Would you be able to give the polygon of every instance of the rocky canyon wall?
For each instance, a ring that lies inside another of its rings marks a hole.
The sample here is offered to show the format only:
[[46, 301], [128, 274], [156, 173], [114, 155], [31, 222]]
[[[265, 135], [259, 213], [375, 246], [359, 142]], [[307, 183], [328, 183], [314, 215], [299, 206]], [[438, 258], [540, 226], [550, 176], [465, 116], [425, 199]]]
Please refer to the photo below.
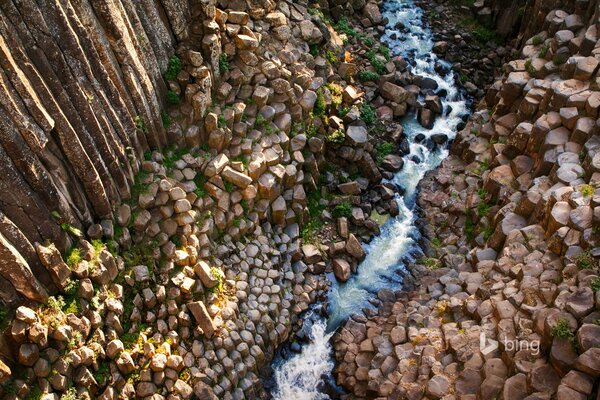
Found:
[[70, 246], [68, 231], [71, 227], [84, 230], [94, 220], [111, 220], [114, 206], [130, 196], [132, 184], [144, 151], [163, 148], [171, 142], [161, 119], [168, 89], [162, 75], [177, 47], [185, 43], [191, 47], [202, 42], [203, 34], [215, 14], [214, 2], [187, 0], [39, 0], [13, 0], [0, 3], [0, 242], [0, 294], [4, 301], [13, 301], [23, 295], [34, 300], [44, 300], [46, 289], [53, 287], [50, 277], [39, 261], [34, 247], [35, 243], [53, 242], [63, 252]]
[[597, 20], [598, 3], [594, 1], [570, 0], [535, 0], [531, 1], [519, 0], [480, 0], [474, 2], [473, 9], [481, 21], [488, 24], [496, 30], [500, 35], [511, 38], [517, 36], [520, 43], [523, 39], [525, 40], [543, 28], [545, 18], [552, 9], [559, 9], [571, 14], [575, 14], [589, 16], [590, 20], [584, 22], [591, 22]]

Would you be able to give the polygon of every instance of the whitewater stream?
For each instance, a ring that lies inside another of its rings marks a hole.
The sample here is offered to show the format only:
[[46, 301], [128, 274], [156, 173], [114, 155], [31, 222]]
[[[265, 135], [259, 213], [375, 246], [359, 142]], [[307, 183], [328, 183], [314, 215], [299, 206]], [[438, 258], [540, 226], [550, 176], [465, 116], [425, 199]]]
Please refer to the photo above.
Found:
[[320, 317], [313, 310], [304, 316], [303, 329], [309, 332], [310, 342], [304, 345], [300, 352], [287, 359], [277, 357], [272, 364], [275, 384], [271, 394], [275, 400], [323, 400], [332, 398], [324, 389], [327, 385], [331, 390], [332, 372], [335, 365], [331, 342], [334, 330], [352, 314], [361, 313], [364, 308], [373, 307], [371, 302], [382, 288], [398, 290], [402, 287], [402, 273], [406, 265], [421, 253], [418, 243], [420, 234], [415, 224], [416, 219], [415, 200], [418, 184], [427, 172], [437, 167], [448, 154], [447, 148], [442, 146], [428, 147], [427, 143], [434, 134], [442, 134], [453, 140], [459, 126], [469, 114], [468, 105], [456, 83], [456, 77], [448, 63], [437, 58], [432, 49], [434, 44], [432, 34], [424, 19], [423, 12], [412, 0], [387, 0], [380, 11], [389, 20], [382, 41], [390, 48], [393, 55], [402, 55], [410, 64], [411, 74], [431, 79], [437, 83], [436, 93], [440, 96], [443, 106], [443, 116], [438, 116], [432, 129], [423, 128], [417, 121], [415, 113], [407, 116], [401, 121], [410, 144], [410, 154], [404, 156], [404, 167], [393, 177], [392, 182], [403, 188], [403, 195], [395, 194], [400, 211], [398, 216], [389, 219], [381, 228], [381, 234], [364, 247], [368, 255], [358, 267], [358, 271], [344, 284], [333, 283], [329, 295], [329, 318]]

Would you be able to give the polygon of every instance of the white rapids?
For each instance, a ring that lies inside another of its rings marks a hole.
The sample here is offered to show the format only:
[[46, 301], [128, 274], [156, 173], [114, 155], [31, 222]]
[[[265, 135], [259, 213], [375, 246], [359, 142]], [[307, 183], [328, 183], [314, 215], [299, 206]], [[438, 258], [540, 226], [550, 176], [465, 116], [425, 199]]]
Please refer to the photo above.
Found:
[[[399, 215], [389, 219], [381, 228], [381, 234], [365, 246], [367, 255], [360, 265], [356, 274], [345, 284], [333, 285], [329, 295], [329, 320], [313, 323], [310, 343], [306, 345], [299, 354], [274, 366], [276, 388], [272, 397], [277, 400], [319, 400], [330, 399], [327, 394], [322, 393], [323, 377], [331, 374], [334, 365], [330, 340], [333, 331], [352, 314], [359, 313], [365, 308], [373, 306], [369, 301], [376, 297], [378, 291], [385, 288], [399, 290], [402, 284], [400, 272], [405, 270], [405, 262], [413, 260], [413, 255], [419, 253], [418, 241], [420, 234], [415, 224], [415, 196], [419, 182], [427, 172], [437, 167], [448, 154], [446, 147], [438, 147], [430, 152], [425, 144], [433, 134], [445, 134], [449, 140], [454, 139], [458, 127], [469, 112], [467, 103], [456, 85], [456, 78], [449, 65], [434, 54], [432, 33], [423, 22], [423, 11], [410, 0], [389, 0], [384, 2], [382, 13], [389, 21], [382, 39], [389, 47], [393, 55], [402, 55], [408, 60], [413, 60], [414, 64], [410, 66], [412, 74], [431, 79], [437, 83], [436, 93], [446, 93], [441, 97], [443, 108], [443, 115], [437, 117], [432, 129], [423, 128], [412, 113], [403, 119], [403, 127], [410, 144], [410, 154], [405, 156], [403, 169], [394, 176], [392, 182], [403, 188], [404, 192], [395, 196], [399, 207]], [[447, 72], [444, 76], [436, 72], [436, 65]]]

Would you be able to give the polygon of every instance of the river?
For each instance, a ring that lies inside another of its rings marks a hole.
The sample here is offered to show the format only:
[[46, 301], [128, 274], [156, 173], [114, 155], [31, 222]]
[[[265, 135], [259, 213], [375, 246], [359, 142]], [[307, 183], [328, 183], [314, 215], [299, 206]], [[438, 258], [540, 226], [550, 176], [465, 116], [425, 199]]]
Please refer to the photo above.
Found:
[[410, 144], [410, 154], [405, 156], [403, 169], [396, 174], [392, 181], [403, 189], [403, 195], [395, 194], [400, 212], [398, 216], [391, 218], [382, 226], [380, 235], [365, 246], [367, 255], [349, 281], [343, 284], [333, 283], [329, 295], [329, 318], [321, 317], [314, 311], [305, 314], [303, 328], [309, 332], [310, 342], [304, 345], [299, 353], [285, 359], [278, 357], [273, 363], [275, 387], [271, 394], [275, 400], [323, 400], [332, 398], [324, 389], [332, 378], [332, 372], [335, 365], [331, 341], [335, 329], [351, 315], [373, 306], [371, 302], [382, 288], [397, 290], [402, 288], [402, 274], [405, 270], [405, 265], [421, 253], [418, 244], [420, 234], [415, 224], [416, 220], [415, 199], [419, 182], [427, 172], [437, 167], [449, 152], [445, 146], [426, 146], [433, 134], [444, 134], [451, 140], [469, 112], [467, 101], [456, 83], [456, 76], [451, 70], [451, 65], [437, 58], [432, 50], [434, 43], [432, 33], [426, 23], [422, 10], [411, 0], [387, 0], [382, 7], [382, 13], [388, 20], [382, 40], [391, 50], [393, 55], [401, 55], [409, 61], [412, 74], [434, 80], [437, 85], [436, 93], [440, 95], [443, 107], [442, 116], [438, 116], [432, 129], [423, 128], [417, 121], [415, 113], [408, 115], [401, 121]]

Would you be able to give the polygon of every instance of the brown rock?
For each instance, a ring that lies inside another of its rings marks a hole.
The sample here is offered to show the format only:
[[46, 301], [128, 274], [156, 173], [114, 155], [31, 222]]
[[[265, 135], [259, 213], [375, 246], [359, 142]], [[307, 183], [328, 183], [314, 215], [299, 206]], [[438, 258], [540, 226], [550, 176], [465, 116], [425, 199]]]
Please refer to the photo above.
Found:
[[337, 258], [332, 261], [333, 270], [337, 280], [341, 282], [346, 282], [350, 278], [351, 272], [350, 265], [345, 259]]
[[346, 243], [346, 251], [352, 256], [357, 259], [362, 260], [365, 256], [366, 255], [365, 251], [362, 247], [362, 246], [354, 234], [351, 233], [348, 238], [347, 242]]
[[212, 337], [216, 329], [216, 327], [211, 317], [202, 301], [187, 303], [187, 307], [193, 315], [197, 322], [199, 326], [208, 338]]

